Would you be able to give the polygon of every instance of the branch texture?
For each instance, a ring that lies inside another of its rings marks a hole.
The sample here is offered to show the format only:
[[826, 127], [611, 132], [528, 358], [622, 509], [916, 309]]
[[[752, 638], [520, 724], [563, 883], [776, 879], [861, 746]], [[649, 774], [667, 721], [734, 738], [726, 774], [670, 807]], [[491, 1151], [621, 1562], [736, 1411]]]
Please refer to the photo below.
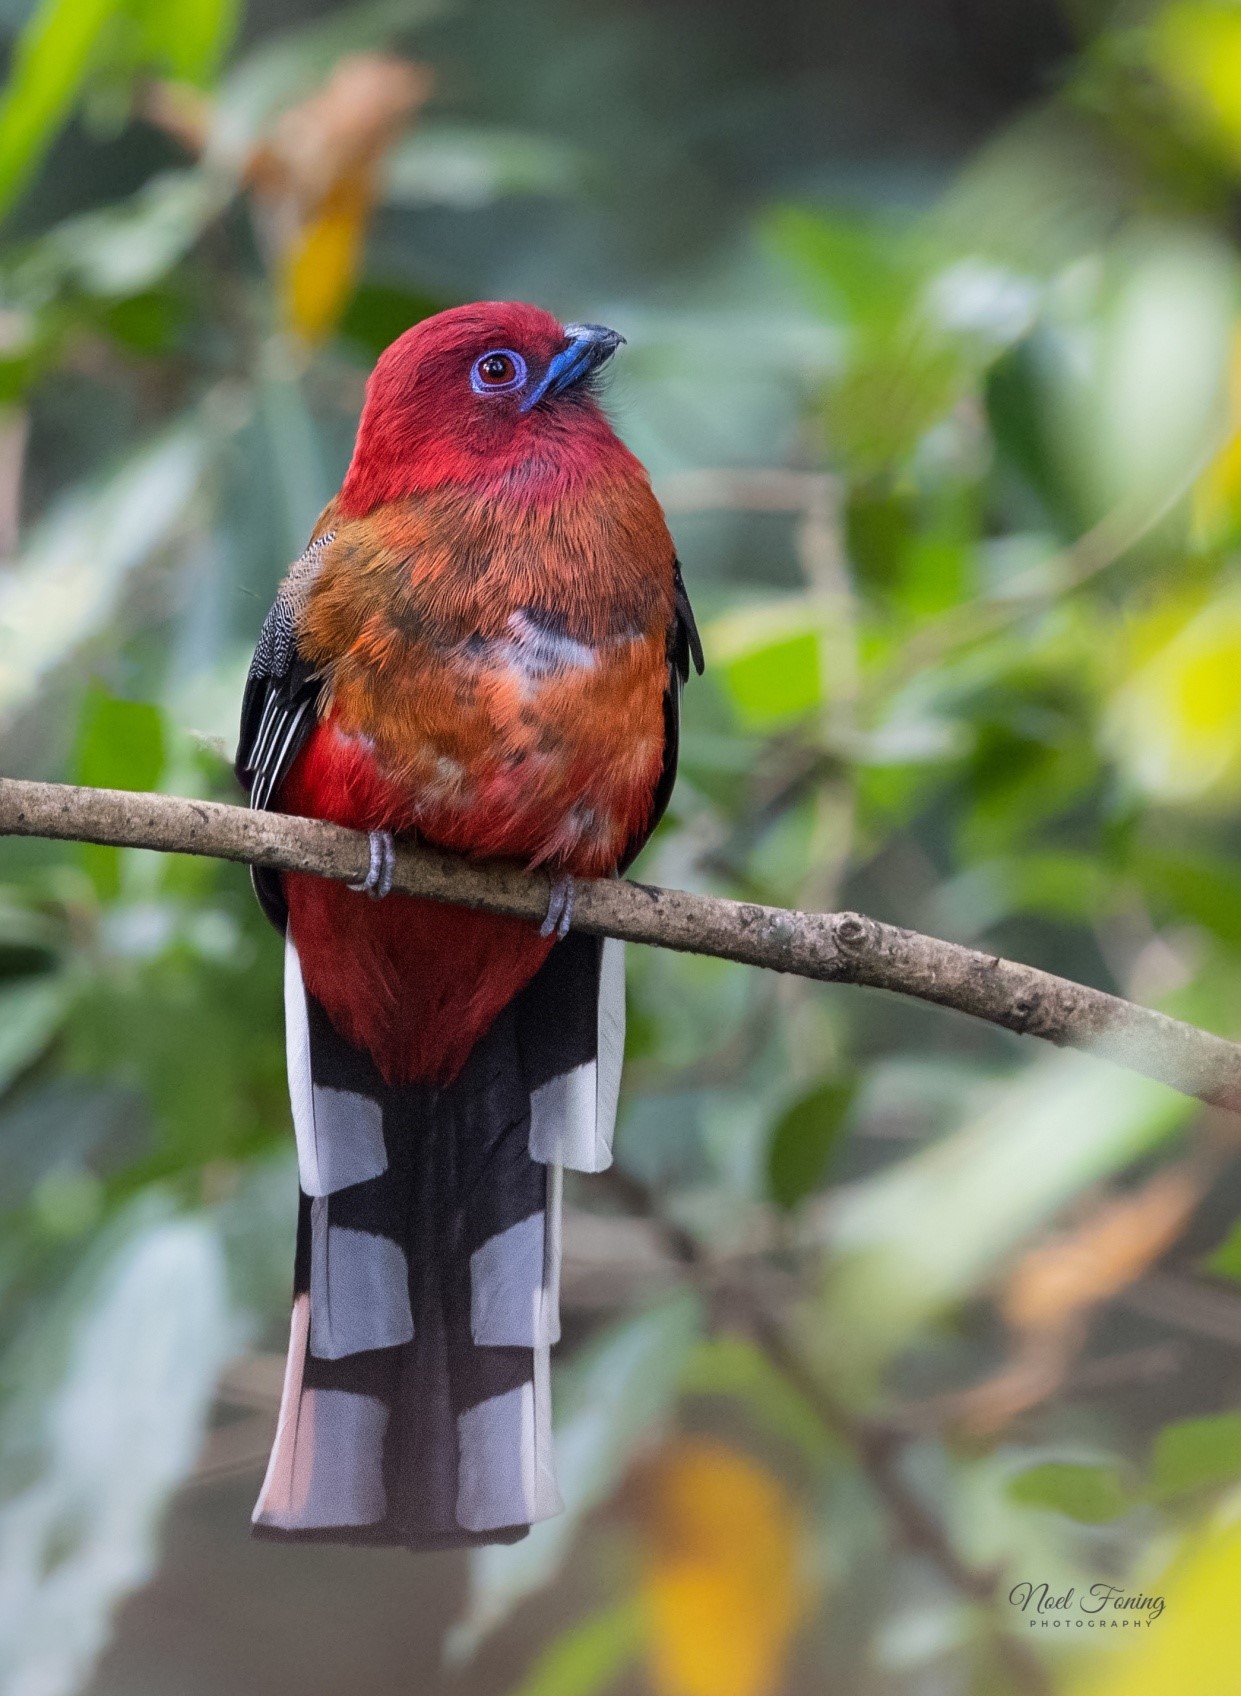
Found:
[[[948, 1007], [1014, 1031], [1104, 1057], [1209, 1103], [1241, 1112], [1241, 1046], [1117, 997], [1021, 964], [880, 922], [855, 912], [819, 913], [786, 910], [620, 880], [580, 880], [575, 886], [574, 929], [632, 942], [709, 955], [822, 981], [884, 989]], [[350, 881], [361, 881], [369, 867], [368, 839], [360, 833], [314, 820], [162, 795], [0, 779], [0, 833], [203, 855]], [[398, 852], [394, 891], [539, 921], [548, 907], [549, 879], [507, 864], [476, 862], [403, 843]]]

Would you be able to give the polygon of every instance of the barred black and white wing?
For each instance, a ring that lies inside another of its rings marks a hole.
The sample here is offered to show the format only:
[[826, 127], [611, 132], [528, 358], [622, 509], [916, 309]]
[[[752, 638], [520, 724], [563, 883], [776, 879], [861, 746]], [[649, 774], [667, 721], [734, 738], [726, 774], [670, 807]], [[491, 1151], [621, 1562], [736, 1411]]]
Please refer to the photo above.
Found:
[[627, 844], [619, 869], [624, 872], [636, 857], [664, 815], [675, 783], [679, 753], [680, 710], [682, 689], [688, 680], [691, 661], [698, 675], [702, 675], [705, 662], [699, 634], [678, 561], [674, 561], [675, 602], [673, 619], [668, 632], [668, 678], [663, 703], [665, 732], [663, 762], [650, 816], [642, 832]]
[[[297, 652], [296, 635], [298, 618], [322, 562], [323, 551], [335, 538], [330, 530], [315, 539], [289, 570], [262, 627], [245, 686], [235, 772], [252, 808], [268, 809], [278, 797], [280, 786], [316, 722], [319, 681], [311, 665]], [[253, 883], [262, 907], [277, 928], [283, 929], [286, 915], [277, 874], [254, 870]]]

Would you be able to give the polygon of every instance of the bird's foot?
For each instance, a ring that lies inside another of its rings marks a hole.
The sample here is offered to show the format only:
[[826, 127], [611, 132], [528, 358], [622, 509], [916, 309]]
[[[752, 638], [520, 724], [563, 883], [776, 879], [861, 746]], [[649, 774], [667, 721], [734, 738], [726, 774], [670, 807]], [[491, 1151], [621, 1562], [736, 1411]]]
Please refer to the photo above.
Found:
[[572, 877], [565, 876], [554, 878], [550, 889], [547, 910], [539, 931], [540, 937], [556, 936], [558, 940], [566, 937], [571, 925], [574, 907], [574, 885]]
[[370, 862], [368, 872], [363, 880], [347, 885], [351, 890], [365, 893], [375, 900], [382, 899], [390, 893], [395, 871], [395, 845], [392, 833], [385, 830], [372, 830], [369, 834]]

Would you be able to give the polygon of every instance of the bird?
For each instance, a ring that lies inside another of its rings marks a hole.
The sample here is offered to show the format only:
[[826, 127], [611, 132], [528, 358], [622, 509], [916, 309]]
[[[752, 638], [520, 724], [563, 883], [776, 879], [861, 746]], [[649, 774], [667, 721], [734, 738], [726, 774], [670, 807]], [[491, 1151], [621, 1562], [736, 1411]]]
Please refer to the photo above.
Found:
[[[235, 771], [252, 807], [331, 821], [369, 834], [369, 872], [356, 885], [256, 867], [252, 881], [264, 912], [283, 936], [286, 1049], [300, 1188], [290, 1339], [276, 1436], [252, 1523], [258, 1537], [448, 1548], [514, 1541], [561, 1508], [550, 1428], [550, 1348], [558, 1340], [562, 1171], [602, 1171], [610, 1162], [624, 1043], [624, 948], [572, 928], [573, 880], [622, 874], [667, 809], [676, 773], [682, 688], [704, 657], [673, 541], [644, 467], [617, 435], [600, 401], [600, 376], [624, 338], [599, 323], [566, 323], [528, 303], [487, 302], [454, 307], [415, 323], [381, 354], [368, 380], [350, 465], [264, 619], [244, 691]], [[547, 869], [551, 894], [543, 924], [443, 904], [391, 891], [396, 840]]]

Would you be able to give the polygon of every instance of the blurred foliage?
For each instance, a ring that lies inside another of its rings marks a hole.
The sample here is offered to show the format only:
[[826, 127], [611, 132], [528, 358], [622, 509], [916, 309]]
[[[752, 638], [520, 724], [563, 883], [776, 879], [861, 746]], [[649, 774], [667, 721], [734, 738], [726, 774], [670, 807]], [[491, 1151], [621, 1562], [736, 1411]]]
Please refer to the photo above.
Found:
[[641, 1584], [649, 1627], [652, 1684], [660, 1696], [756, 1696], [772, 1688], [782, 1669], [787, 1644], [807, 1601], [805, 1576], [799, 1571], [799, 1529], [796, 1512], [786, 1492], [765, 1470], [719, 1442], [698, 1437], [667, 1446], [634, 1483], [641, 1500], [643, 1559]]
[[[0, 538], [0, 723], [6, 771], [235, 800], [228, 766], [244, 664], [275, 583], [341, 475], [369, 362], [403, 328], [465, 292], [537, 295], [566, 316], [615, 320], [629, 336], [615, 410], [664, 495], [706, 636], [709, 673], [687, 691], [680, 784], [642, 875], [784, 905], [851, 906], [1092, 982], [1241, 1039], [1241, 397], [1241, 10], [1188, 0], [1092, 12], [1058, 86], [983, 144], [941, 192], [918, 203], [785, 193], [739, 244], [646, 290], [570, 261], [626, 203], [588, 112], [561, 134], [535, 75], [472, 102], [444, 21], [413, 1], [336, 9], [258, 37], [220, 0], [39, 0], [13, 41], [0, 127]], [[666, 1253], [655, 1297], [617, 1277], [607, 1313], [576, 1314], [556, 1385], [563, 1514], [514, 1547], [478, 1551], [447, 1649], [463, 1664], [516, 1615], [571, 1596], [510, 1686], [525, 1696], [582, 1696], [636, 1679], [661, 1696], [740, 1696], [835, 1687], [870, 1696], [1061, 1688], [1101, 1696], [1233, 1688], [1241, 1447], [1236, 1401], [1241, 1195], [1228, 1125], [1150, 1082], [893, 999], [761, 976], [721, 962], [634, 951], [619, 1179], [574, 1187], [578, 1216], [641, 1215]], [[242, 1345], [278, 1348], [293, 1228], [278, 947], [236, 866], [93, 847], [6, 841], [0, 867], [0, 1684], [49, 1696], [85, 1687], [119, 1600], [151, 1574], [164, 1504], [193, 1464], [221, 1364]], [[1098, 1580], [1167, 1595], [1163, 1617], [1115, 1661], [1078, 1633], [1035, 1632], [1005, 1598], [1022, 1579], [1081, 1592]], [[636, 75], [615, 72], [625, 161], [640, 154]], [[1144, 1289], [1179, 1305], [1163, 1331], [1124, 1304]], [[441, 254], [473, 251], [457, 282]]]
[[1235, 1525], [1212, 1529], [1191, 1540], [1168, 1576], [1164, 1616], [1155, 1630], [1138, 1635], [1117, 1654], [1103, 1659], [1109, 1670], [1074, 1681], [1069, 1687], [1074, 1696], [1159, 1696], [1165, 1689], [1181, 1687], [1210, 1696], [1223, 1696], [1231, 1687], [1230, 1667], [1237, 1652], [1237, 1616], [1231, 1604], [1241, 1572], [1241, 1554]]

